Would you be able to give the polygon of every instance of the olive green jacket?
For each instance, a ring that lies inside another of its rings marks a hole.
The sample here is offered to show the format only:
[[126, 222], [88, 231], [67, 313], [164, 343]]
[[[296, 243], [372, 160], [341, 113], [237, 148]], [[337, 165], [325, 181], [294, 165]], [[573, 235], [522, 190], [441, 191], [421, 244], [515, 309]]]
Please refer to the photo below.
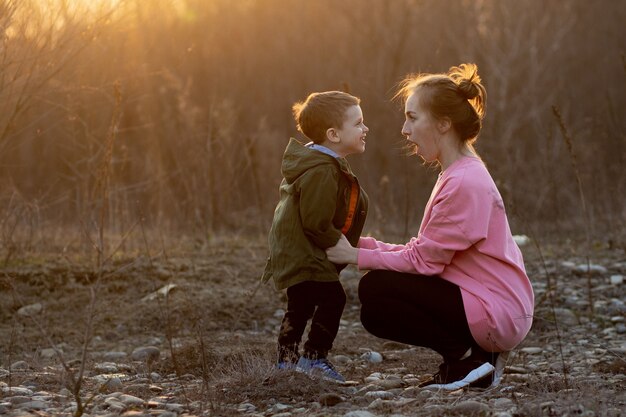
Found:
[[307, 148], [292, 137], [284, 153], [281, 170], [284, 177], [279, 188], [280, 198], [274, 213], [273, 221], [269, 235], [269, 257], [261, 280], [266, 281], [272, 278], [278, 291], [304, 281], [337, 281], [339, 277], [338, 273], [346, 265], [335, 265], [327, 259], [325, 249], [334, 246], [340, 238], [348, 215], [352, 193], [359, 193], [352, 196], [355, 207], [351, 225], [344, 233], [352, 245], [356, 245], [362, 231], [368, 209], [368, 198], [344, 158], [336, 158], [313, 149]]

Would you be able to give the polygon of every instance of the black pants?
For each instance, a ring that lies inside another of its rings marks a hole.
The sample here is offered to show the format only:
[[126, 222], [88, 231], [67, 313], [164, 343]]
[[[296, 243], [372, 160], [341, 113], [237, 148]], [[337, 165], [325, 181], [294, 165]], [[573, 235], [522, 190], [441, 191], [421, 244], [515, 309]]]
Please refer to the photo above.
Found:
[[346, 296], [340, 281], [326, 282], [306, 281], [287, 288], [287, 295], [288, 301], [287, 310], [283, 319], [278, 339], [278, 360], [294, 362], [299, 358], [298, 348], [308, 321], [312, 318], [311, 327], [304, 348], [303, 356], [312, 359], [325, 358], [331, 348], [338, 331], [340, 319], [346, 302]]
[[480, 349], [471, 335], [464, 310], [461, 292], [459, 287], [437, 276], [426, 276], [388, 271], [376, 270], [368, 273], [362, 277], [359, 286], [359, 296], [361, 303], [361, 321], [366, 330], [378, 337], [412, 345], [430, 348], [442, 355], [445, 361], [458, 360], [470, 347]]

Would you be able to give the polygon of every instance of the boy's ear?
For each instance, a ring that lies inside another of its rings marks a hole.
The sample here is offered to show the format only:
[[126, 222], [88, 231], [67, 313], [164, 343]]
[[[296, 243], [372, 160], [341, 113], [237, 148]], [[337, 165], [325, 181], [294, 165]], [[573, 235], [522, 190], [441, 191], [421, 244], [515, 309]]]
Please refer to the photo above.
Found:
[[445, 133], [451, 129], [452, 125], [451, 119], [447, 117], [443, 117], [443, 118], [437, 120], [437, 127], [438, 130], [441, 134]]
[[329, 141], [333, 143], [339, 143], [340, 141], [340, 139], [337, 130], [334, 128], [328, 128], [326, 132], [326, 136]]

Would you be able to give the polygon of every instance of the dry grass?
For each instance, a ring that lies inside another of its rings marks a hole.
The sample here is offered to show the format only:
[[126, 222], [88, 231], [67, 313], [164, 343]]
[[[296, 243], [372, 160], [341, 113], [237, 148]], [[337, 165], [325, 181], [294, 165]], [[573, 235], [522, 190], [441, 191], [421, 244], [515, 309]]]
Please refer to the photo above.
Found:
[[[288, 137], [296, 134], [289, 107], [315, 89], [349, 88], [361, 98], [372, 136], [366, 154], [350, 160], [372, 198], [372, 230], [401, 234], [418, 227], [419, 219], [413, 208], [423, 206], [436, 175], [401, 155], [401, 110], [389, 102], [393, 85], [405, 74], [417, 71], [440, 71], [467, 59], [478, 62], [489, 90], [490, 102], [484, 131], [478, 145], [510, 207], [514, 202], [533, 224], [555, 233], [555, 223], [573, 233], [585, 226], [578, 217], [578, 188], [584, 188], [589, 216], [598, 233], [623, 245], [614, 231], [625, 224], [623, 205], [616, 196], [623, 195], [624, 124], [613, 109], [625, 107], [624, 76], [618, 33], [623, 33], [623, 3], [603, 0], [601, 8], [582, 0], [574, 0], [565, 8], [535, 0], [511, 4], [490, 0], [478, 6], [471, 2], [451, 7], [448, 2], [368, 1], [368, 7], [361, 7], [361, 0], [308, 2], [273, 0], [232, 4], [231, 0], [154, 2], [148, 5], [136, 0], [120, 2], [113, 10], [100, 9], [86, 14], [62, 1], [9, 0], [0, 9], [0, 21], [3, 31], [0, 88], [0, 202], [0, 256], [8, 260], [29, 246], [10, 232], [17, 223], [24, 231], [32, 221], [35, 236], [40, 226], [78, 227], [77, 219], [84, 219], [83, 231], [91, 231], [91, 239], [61, 240], [60, 245], [89, 245], [96, 235], [89, 222], [104, 215], [110, 233], [122, 236], [140, 221], [149, 229], [160, 228], [167, 237], [182, 233], [201, 241], [217, 232], [265, 233], [276, 201], [280, 159]], [[593, 145], [594, 152], [578, 152], [580, 184], [576, 184], [566, 163], [568, 148], [558, 140], [546, 141], [546, 130], [554, 130], [549, 106], [558, 104], [574, 138]], [[347, 23], [369, 21], [356, 32], [350, 24], [338, 24], [320, 37], [318, 24], [333, 19]], [[98, 216], [93, 215], [93, 188], [106, 177], [108, 192], [99, 194]], [[472, 39], [460, 52], [458, 39]], [[600, 21], [606, 31], [593, 30]], [[237, 48], [230, 47], [233, 38], [239, 39]], [[555, 213], [567, 221], [555, 222]]]

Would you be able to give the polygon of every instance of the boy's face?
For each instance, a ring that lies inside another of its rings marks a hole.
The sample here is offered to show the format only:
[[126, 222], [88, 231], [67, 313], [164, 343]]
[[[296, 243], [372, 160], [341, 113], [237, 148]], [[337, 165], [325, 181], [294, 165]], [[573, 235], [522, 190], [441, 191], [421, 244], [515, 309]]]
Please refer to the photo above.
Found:
[[345, 112], [343, 124], [339, 129], [336, 129], [336, 137], [339, 141], [333, 141], [332, 149], [342, 157], [352, 154], [365, 152], [365, 139], [366, 135], [369, 130], [364, 123], [362, 111], [359, 105], [355, 105], [348, 108]]

